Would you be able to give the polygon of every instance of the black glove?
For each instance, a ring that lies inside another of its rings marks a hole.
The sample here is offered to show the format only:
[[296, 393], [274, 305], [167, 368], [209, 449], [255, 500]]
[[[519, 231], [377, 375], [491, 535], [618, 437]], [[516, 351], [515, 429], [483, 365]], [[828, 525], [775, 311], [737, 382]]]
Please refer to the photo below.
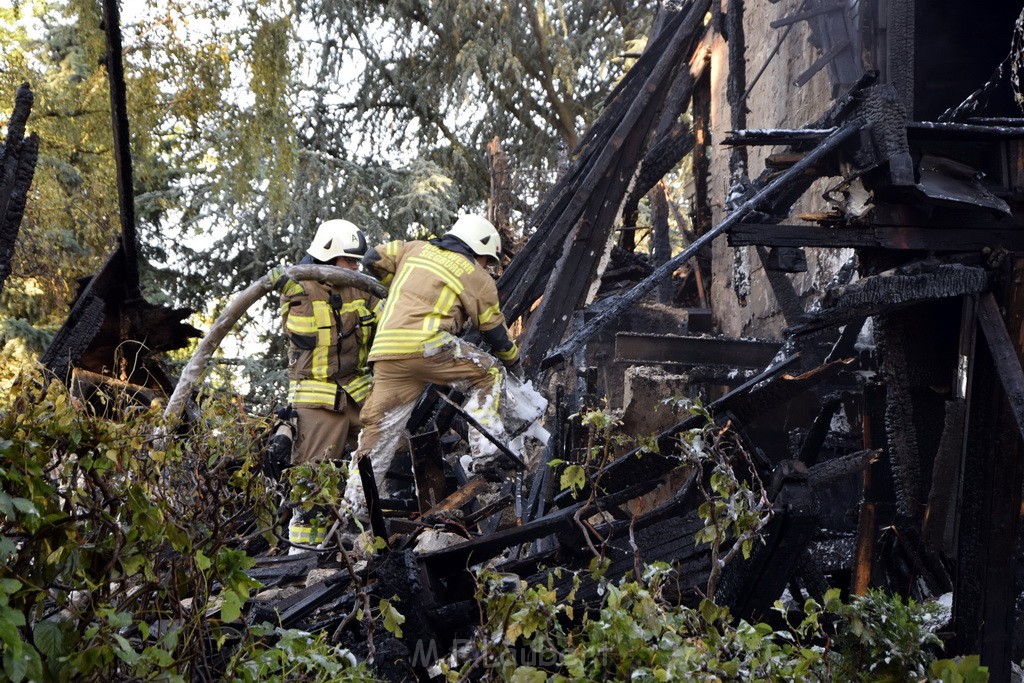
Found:
[[508, 373], [515, 376], [521, 382], [525, 380], [525, 370], [521, 359], [518, 359], [512, 364], [505, 367]]
[[262, 468], [265, 475], [275, 481], [279, 481], [284, 470], [290, 467], [295, 431], [293, 419], [293, 410], [286, 408], [278, 411], [278, 419], [274, 425], [272, 435], [263, 459]]

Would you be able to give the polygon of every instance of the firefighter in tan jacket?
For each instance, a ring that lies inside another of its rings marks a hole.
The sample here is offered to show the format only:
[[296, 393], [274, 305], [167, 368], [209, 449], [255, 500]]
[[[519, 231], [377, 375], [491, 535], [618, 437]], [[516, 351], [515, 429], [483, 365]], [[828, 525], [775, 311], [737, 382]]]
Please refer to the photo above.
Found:
[[[448, 385], [468, 394], [467, 410], [492, 434], [501, 438], [504, 433], [497, 411], [504, 396], [505, 378], [503, 366], [517, 367], [520, 353], [509, 333], [498, 303], [496, 284], [484, 267], [489, 262], [499, 263], [500, 237], [492, 224], [478, 215], [461, 216], [448, 233], [433, 241], [393, 241], [368, 250], [362, 261], [366, 270], [390, 288], [369, 356], [374, 370], [374, 384], [360, 415], [364, 425], [358, 449], [350, 467], [346, 498], [356, 513], [365, 513], [365, 498], [355, 465], [358, 459], [369, 457], [378, 489], [382, 485], [399, 441], [419, 395], [428, 384]], [[495, 455], [493, 445], [481, 438], [472, 438], [471, 443], [474, 468]], [[467, 323], [478, 329], [494, 356], [456, 337]]]
[[[379, 300], [362, 290], [309, 280], [287, 282], [282, 289], [281, 302], [282, 327], [289, 341], [289, 402], [297, 413], [297, 434], [291, 458], [292, 465], [342, 459], [355, 448], [357, 434], [362, 425], [359, 418], [360, 407], [368, 395], [372, 381], [368, 359], [376, 322], [374, 310]], [[366, 240], [361, 230], [349, 221], [334, 219], [321, 224], [302, 262], [336, 266], [356, 270], [366, 249]], [[290, 525], [289, 534], [291, 542], [313, 544], [322, 540], [307, 520], [297, 515]]]

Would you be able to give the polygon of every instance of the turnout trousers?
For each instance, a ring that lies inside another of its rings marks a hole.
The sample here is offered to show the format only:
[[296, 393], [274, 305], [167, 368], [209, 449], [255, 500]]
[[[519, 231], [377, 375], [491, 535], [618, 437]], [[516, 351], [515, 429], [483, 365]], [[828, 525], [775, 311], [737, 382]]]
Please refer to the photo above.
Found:
[[346, 447], [353, 451], [356, 445], [356, 437], [362, 425], [358, 406], [349, 396], [343, 396], [343, 406], [337, 411], [327, 407], [297, 405], [297, 436], [293, 449], [291, 461], [293, 465], [306, 464], [326, 460], [336, 460], [344, 457]]
[[[468, 396], [466, 410], [494, 436], [503, 437], [504, 431], [498, 412], [505, 390], [505, 375], [501, 363], [497, 359], [471, 344], [453, 337], [433, 353], [420, 357], [376, 361], [373, 368], [374, 384], [360, 414], [363, 425], [356, 452], [351, 462], [345, 497], [357, 513], [365, 511], [365, 497], [356, 467], [359, 459], [369, 457], [378, 489], [382, 487], [409, 418], [422, 391], [429, 384], [445, 385], [457, 389]], [[494, 448], [482, 438], [471, 438], [471, 450], [474, 458], [489, 454], [488, 447]]]

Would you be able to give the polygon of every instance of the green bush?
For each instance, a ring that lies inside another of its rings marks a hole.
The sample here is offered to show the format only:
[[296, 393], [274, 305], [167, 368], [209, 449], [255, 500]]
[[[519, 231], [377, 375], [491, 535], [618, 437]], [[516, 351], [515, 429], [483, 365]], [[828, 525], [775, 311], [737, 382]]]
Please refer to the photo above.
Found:
[[[247, 417], [230, 401], [206, 401], [201, 420], [186, 433], [160, 438], [168, 432], [158, 409], [141, 408], [125, 398], [85, 403], [71, 396], [62, 384], [31, 375], [22, 377], [0, 407], [0, 644], [3, 658], [3, 679], [21, 681], [210, 679], [223, 675], [229, 662], [244, 680], [250, 664], [263, 680], [272, 678], [278, 650], [267, 650], [267, 639], [254, 640], [234, 625], [257, 583], [244, 573], [254, 562], [243, 549], [271, 532], [276, 510], [257, 465], [268, 425]], [[318, 641], [283, 632], [275, 637], [294, 654], [280, 672], [295, 670], [299, 652], [337, 662], [337, 672], [352, 669], [350, 661]], [[341, 680], [334, 673], [323, 680]]]
[[442, 669], [450, 682], [477, 675], [484, 681], [551, 681], [555, 683], [606, 683], [610, 681], [938, 681], [983, 683], [989, 676], [975, 656], [958, 661], [936, 658], [939, 640], [928, 628], [934, 621], [936, 609], [875, 591], [844, 604], [837, 591], [830, 591], [824, 606], [808, 599], [798, 620], [780, 631], [767, 624], [733, 619], [728, 610], [705, 599], [697, 609], [671, 604], [662, 597], [662, 589], [672, 574], [666, 565], [651, 565], [640, 581], [600, 582], [600, 602], [583, 609], [573, 603], [580, 578], [569, 595], [559, 595], [552, 584], [531, 587], [521, 580], [510, 590], [508, 577], [485, 572], [479, 576], [478, 591], [482, 614], [472, 647]]

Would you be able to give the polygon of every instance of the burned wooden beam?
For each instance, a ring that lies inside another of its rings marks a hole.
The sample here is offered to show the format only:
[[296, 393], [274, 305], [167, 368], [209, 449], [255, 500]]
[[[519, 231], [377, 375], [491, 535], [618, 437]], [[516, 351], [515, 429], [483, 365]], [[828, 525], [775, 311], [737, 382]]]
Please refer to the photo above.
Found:
[[759, 245], [756, 250], [760, 262], [773, 294], [787, 324], [792, 324], [803, 316], [804, 310], [792, 281], [786, 276], [785, 272], [806, 272], [806, 255], [800, 249], [782, 248], [769, 250]]
[[855, 452], [814, 465], [808, 469], [808, 482], [813, 489], [819, 489], [827, 487], [837, 481], [850, 475], [862, 472], [882, 455], [882, 449], [870, 449]]
[[263, 557], [257, 558], [255, 567], [245, 571], [246, 575], [260, 582], [265, 588], [273, 587], [299, 579], [305, 579], [309, 572], [318, 566], [318, 558], [316, 552], [306, 552], [301, 554], [276, 557]]
[[655, 488], [659, 483], [657, 479], [633, 484], [610, 495], [599, 497], [591, 501], [583, 501], [519, 526], [496, 532], [484, 537], [421, 555], [421, 559], [440, 575], [449, 574], [463, 569], [472, 564], [483, 562], [497, 555], [507, 548], [532, 541], [567, 528], [574, 524], [574, 517], [578, 514], [582, 517], [591, 516], [644, 494]]
[[773, 515], [760, 536], [764, 542], [755, 544], [749, 559], [738, 557], [724, 568], [716, 598], [719, 604], [728, 605], [737, 616], [750, 620], [764, 619], [782, 594], [792, 577], [804, 552], [818, 531], [818, 508], [809, 484], [806, 469], [799, 463], [785, 461], [776, 468], [771, 486]]
[[107, 48], [105, 63], [108, 75], [112, 118], [114, 157], [118, 191], [120, 218], [122, 232], [121, 247], [125, 254], [124, 271], [126, 277], [125, 288], [131, 292], [139, 287], [139, 277], [133, 177], [128, 115], [119, 10], [117, 0], [103, 0], [103, 17]]
[[[707, 0], [699, 0], [686, 11], [676, 12], [610, 95], [605, 111], [580, 142], [576, 160], [552, 190], [547, 193], [528, 221], [528, 226], [536, 229], [516, 259], [506, 267], [498, 283], [503, 312], [510, 323], [525, 314], [536, 299], [542, 295], [560, 257], [565, 243], [579, 222], [598, 185], [606, 184], [617, 170], [625, 142], [641, 132], [636, 123], [643, 116], [649, 126], [655, 113], [663, 108], [658, 104], [647, 106], [656, 94], [660, 103], [666, 97], [668, 88], [663, 87], [656, 93], [647, 88], [648, 83], [665, 85], [665, 81], [682, 59], [687, 48], [703, 25], [703, 17], [711, 3]], [[627, 148], [634, 154], [634, 160], [617, 171], [631, 175], [641, 140], [632, 140]], [[595, 200], [588, 222], [593, 222], [604, 203]], [[604, 243], [595, 243], [594, 250], [603, 251]], [[617, 208], [622, 194], [610, 202]], [[603, 231], [609, 226], [597, 226]]]
[[810, 467], [816, 464], [822, 447], [831, 425], [832, 420], [842, 403], [838, 396], [831, 396], [826, 398], [812, 424], [805, 436], [796, 459]]
[[944, 549], [946, 529], [951, 513], [955, 509], [957, 488], [959, 481], [961, 461], [963, 457], [966, 422], [967, 405], [964, 399], [946, 402], [943, 431], [932, 469], [932, 484], [930, 489], [921, 532], [922, 547], [926, 553], [938, 553]]
[[979, 326], [983, 333], [1011, 412], [1015, 420], [1022, 438], [1024, 438], [1024, 374], [1018, 354], [1008, 333], [998, 306], [992, 293], [988, 292], [981, 296], [977, 314]]
[[977, 125], [966, 123], [954, 123], [927, 121], [911, 121], [906, 124], [908, 136], [914, 139], [971, 140], [1005, 140], [1024, 139], [1024, 126]]
[[443, 461], [440, 442], [440, 437], [436, 429], [428, 432], [415, 434], [409, 438], [409, 449], [412, 460], [417, 498], [420, 512], [424, 513], [446, 498], [446, 490]]
[[891, 312], [924, 302], [983, 292], [990, 286], [989, 273], [983, 268], [953, 264], [918, 263], [900, 267], [888, 273], [867, 277], [852, 284], [826, 293], [822, 301], [823, 310], [805, 315], [804, 320], [786, 330], [788, 334], [799, 335], [847, 323], [858, 318]]
[[782, 345], [778, 342], [761, 340], [643, 334], [620, 332], [615, 335], [615, 353], [617, 362], [644, 364], [668, 364], [692, 366], [701, 365], [719, 365], [737, 368], [760, 369], [766, 367], [775, 357]]
[[921, 464], [925, 450], [920, 444], [916, 416], [921, 407], [916, 404], [910, 367], [912, 351], [911, 346], [920, 343], [912, 337], [917, 319], [909, 322], [904, 315], [886, 314], [875, 318], [875, 334], [881, 357], [879, 371], [885, 390], [885, 426], [887, 438], [887, 448], [895, 485], [897, 512], [906, 519], [917, 521], [921, 519], [921, 507], [926, 495]]
[[723, 139], [721, 144], [729, 146], [781, 146], [816, 145], [837, 131], [836, 127], [821, 129], [806, 128], [790, 129], [749, 129], [729, 131], [729, 135]]
[[278, 615], [278, 621], [283, 628], [291, 628], [300, 623], [321, 607], [343, 595], [351, 584], [352, 578], [348, 570], [343, 569], [332, 575], [323, 581], [303, 589], [289, 597], [279, 601], [269, 603], [265, 606]]
[[[1018, 533], [1020, 518], [1023, 449], [1018, 425], [1006, 393], [1000, 389], [1007, 359], [995, 356], [986, 335], [987, 344], [976, 343], [973, 371], [970, 380], [970, 401], [967, 422], [967, 442], [962, 474], [963, 479], [958, 513], [956, 570], [953, 604], [953, 630], [952, 653], [980, 653], [982, 664], [989, 667], [994, 680], [1009, 680], [1016, 591]], [[1007, 327], [1017, 340], [1022, 330], [1020, 276], [1023, 268], [1017, 257], [1007, 278]], [[995, 327], [994, 322], [981, 323], [980, 318], [998, 316], [994, 299], [979, 306], [979, 326]], [[1006, 345], [997, 342], [995, 346], [1001, 357]]]
[[875, 248], [894, 250], [915, 250], [939, 252], [963, 252], [1002, 248], [1011, 251], [1024, 251], [1024, 232], [1018, 228], [989, 226], [950, 228], [916, 227], [912, 226], [792, 225], [753, 223], [740, 223], [728, 233], [728, 244], [735, 247], [756, 245], [774, 247]]
[[645, 143], [656, 124], [656, 116], [663, 108], [670, 88], [665, 88], [677, 64], [690, 54], [703, 28], [703, 19], [710, 0], [696, 0], [663, 33], [671, 33], [671, 39], [646, 79], [643, 89], [624, 114], [587, 174], [587, 191], [576, 195], [560, 219], [571, 227], [570, 237], [560, 246], [558, 259], [547, 280], [541, 303], [532, 315], [522, 344], [526, 368], [535, 368], [549, 351], [558, 343], [568, 326], [571, 313], [585, 303], [604, 257], [610, 232], [623, 207], [624, 196], [637, 180], [637, 169], [642, 157]]
[[119, 246], [108, 258], [95, 276], [80, 281], [80, 288], [67, 319], [41, 358], [41, 362], [62, 381], [68, 381], [71, 368], [81, 365], [85, 370], [114, 376], [124, 381], [149, 387], [170, 394], [174, 385], [159, 362], [152, 357], [152, 353], [183, 348], [192, 337], [199, 336], [198, 330], [182, 322], [193, 311], [156, 306], [146, 301], [140, 287], [130, 146], [118, 6], [116, 0], [104, 0], [103, 8], [107, 47], [105, 62], [110, 83], [110, 96], [121, 227]]
[[650, 276], [627, 292], [617, 297], [615, 301], [587, 323], [543, 360], [540, 367], [548, 367], [562, 362], [573, 354], [606, 324], [620, 315], [653, 289], [658, 283], [722, 234], [741, 221], [763, 203], [774, 197], [775, 193], [788, 185], [802, 180], [801, 176], [819, 161], [829, 155], [859, 130], [859, 124], [848, 123], [834, 133], [811, 152], [800, 162], [767, 183], [716, 227], [701, 236], [687, 248], [654, 271]]
[[18, 88], [13, 111], [8, 123], [8, 130], [0, 160], [0, 293], [11, 271], [11, 264], [17, 239], [38, 157], [39, 140], [35, 132], [26, 139], [24, 135], [34, 98], [29, 85], [25, 83]]

